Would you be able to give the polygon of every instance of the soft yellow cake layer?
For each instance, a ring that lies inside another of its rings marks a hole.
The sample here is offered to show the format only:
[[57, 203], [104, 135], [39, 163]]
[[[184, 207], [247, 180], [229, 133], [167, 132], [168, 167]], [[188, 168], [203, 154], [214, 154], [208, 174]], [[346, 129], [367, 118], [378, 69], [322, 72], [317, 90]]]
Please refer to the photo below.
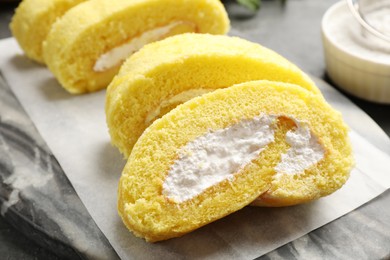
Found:
[[87, 0], [23, 0], [19, 5], [15, 12], [15, 14], [12, 19], [10, 26], [12, 33], [27, 56], [28, 57], [40, 63], [44, 63], [42, 51], [42, 44], [46, 37], [53, 23], [67, 11], [74, 6]]
[[[93, 68], [95, 63], [100, 56], [110, 50], [125, 43], [147, 31], [160, 27], [165, 26], [174, 21], [182, 21], [189, 24], [194, 24], [194, 28], [190, 26], [184, 29], [184, 32], [193, 31], [200, 33], [223, 34], [229, 30], [229, 21], [224, 8], [219, 0], [200, 0], [196, 1], [182, 0], [134, 0], [130, 1], [116, 0], [90, 0], [74, 8], [68, 12], [54, 25], [44, 45], [44, 55], [46, 63], [63, 87], [71, 93], [81, 93], [95, 91], [106, 87], [119, 69], [119, 65], [103, 72], [96, 72]], [[183, 33], [183, 28], [179, 28], [164, 37], [177, 33]]]
[[265, 79], [297, 84], [321, 96], [319, 90], [305, 73], [294, 65], [276, 53], [257, 44], [239, 38], [217, 35], [181, 34], [155, 43], [149, 44], [128, 59], [110, 85], [107, 91], [106, 106], [107, 121], [110, 132], [112, 143], [119, 148], [124, 155], [128, 157], [134, 144], [145, 128], [157, 118], [177, 105], [195, 96], [220, 88], [224, 88], [242, 82]]
[[[284, 83], [264, 81], [254, 81], [215, 91], [193, 99], [177, 107], [151, 125], [138, 140], [130, 156], [120, 179], [118, 194], [118, 205], [119, 213], [127, 227], [137, 236], [143, 237], [149, 241], [157, 241], [179, 236], [240, 209], [251, 202], [266, 191], [276, 190], [286, 205], [309, 201], [330, 194], [342, 186], [347, 179], [353, 162], [347, 129], [339, 113], [335, 111], [320, 97], [298, 86]], [[225, 128], [244, 119], [251, 119], [262, 114], [281, 116], [275, 130], [275, 141], [269, 144], [259, 156], [234, 175], [231, 181], [227, 179], [207, 189], [192, 199], [181, 203], [175, 203], [162, 194], [162, 185], [174, 160], [178, 157], [178, 150], [198, 137], [211, 131]], [[325, 150], [325, 157], [315, 165], [291, 178], [282, 178], [280, 182], [272, 181], [275, 174], [274, 168], [280, 160], [281, 155], [289, 148], [285, 140], [285, 134], [292, 126], [290, 120], [285, 120], [283, 115], [306, 122]]]

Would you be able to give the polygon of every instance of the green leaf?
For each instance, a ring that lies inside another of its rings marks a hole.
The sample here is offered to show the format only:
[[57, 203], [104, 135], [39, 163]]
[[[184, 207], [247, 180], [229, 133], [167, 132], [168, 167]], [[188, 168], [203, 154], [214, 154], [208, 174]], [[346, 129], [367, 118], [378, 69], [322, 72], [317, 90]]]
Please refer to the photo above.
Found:
[[254, 11], [258, 10], [260, 8], [261, 0], [237, 0], [238, 3]]

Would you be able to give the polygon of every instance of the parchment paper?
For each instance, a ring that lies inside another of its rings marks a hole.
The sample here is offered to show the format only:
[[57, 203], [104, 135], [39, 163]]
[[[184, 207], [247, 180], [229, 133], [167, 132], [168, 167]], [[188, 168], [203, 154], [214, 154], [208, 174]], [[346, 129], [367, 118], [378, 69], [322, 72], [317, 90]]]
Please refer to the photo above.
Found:
[[[247, 207], [242, 210], [184, 236], [155, 244], [150, 244], [141, 239], [135, 237], [125, 228], [117, 214], [116, 205], [117, 184], [125, 162], [117, 150], [111, 146], [105, 121], [104, 106], [105, 91], [81, 96], [72, 96], [62, 89], [49, 71], [43, 66], [38, 65], [25, 58], [13, 38], [0, 41], [0, 69], [8, 83], [46, 141], [91, 215], [122, 259], [142, 259], [193, 258], [216, 259], [236, 258], [250, 259], [260, 256], [325, 224], [349, 212], [370, 200], [390, 187], [390, 156], [383, 151], [390, 146], [390, 141], [382, 136], [383, 134], [373, 122], [361, 119], [366, 115], [335, 91], [329, 88], [323, 90], [329, 102], [342, 111], [346, 120], [352, 127], [351, 135], [357, 164], [345, 186], [334, 194], [311, 203], [292, 207], [278, 208], [267, 208]], [[370, 142], [364, 134], [368, 132], [372, 138]], [[372, 143], [382, 143], [377, 148]]]

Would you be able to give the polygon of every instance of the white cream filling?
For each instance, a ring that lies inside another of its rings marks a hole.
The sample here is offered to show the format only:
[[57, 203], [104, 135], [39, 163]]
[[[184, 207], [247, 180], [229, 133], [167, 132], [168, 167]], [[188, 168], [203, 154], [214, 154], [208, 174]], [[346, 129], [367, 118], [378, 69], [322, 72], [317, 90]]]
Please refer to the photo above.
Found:
[[160, 39], [165, 35], [169, 33], [173, 28], [183, 23], [182, 21], [175, 21], [163, 26], [159, 27], [146, 31], [139, 36], [133, 38], [128, 42], [116, 47], [101, 55], [97, 60], [93, 68], [94, 71], [98, 72], [102, 72], [121, 64], [126, 58], [140, 49], [145, 45], [152, 42], [156, 41]]
[[179, 153], [179, 157], [173, 164], [163, 185], [163, 194], [174, 201], [180, 203], [192, 198], [199, 194], [208, 188], [228, 178], [233, 178], [233, 173], [237, 172], [246, 165], [256, 158], [265, 147], [274, 140], [274, 132], [271, 125], [276, 117], [262, 115], [251, 120], [244, 120], [229, 127], [211, 132], [197, 138], [180, 149]]
[[[197, 138], [187, 144], [179, 150], [178, 157], [174, 162], [163, 185], [163, 194], [176, 203], [180, 203], [193, 198], [209, 188], [227, 179], [232, 180], [235, 173], [237, 173], [257, 157], [266, 147], [270, 143], [274, 141], [274, 131], [272, 126], [275, 120], [279, 116], [271, 115], [261, 115], [250, 120], [244, 120], [229, 127], [211, 132]], [[324, 157], [324, 150], [318, 141], [316, 137], [312, 135], [309, 128], [301, 125], [299, 121], [294, 120], [297, 125], [296, 129], [288, 131], [286, 135], [286, 140], [291, 146], [286, 154], [282, 155], [281, 162], [275, 167], [276, 175], [281, 174], [298, 174], [316, 163]]]
[[300, 122], [296, 121], [297, 127], [295, 130], [291, 130], [286, 133], [286, 141], [290, 146], [289, 150], [281, 156], [281, 160], [275, 168], [277, 174], [276, 174], [275, 178], [277, 178], [284, 174], [288, 174], [292, 175], [301, 173], [321, 160], [324, 156], [325, 151], [319, 142], [317, 137], [314, 135], [312, 133], [308, 127], [301, 126]]

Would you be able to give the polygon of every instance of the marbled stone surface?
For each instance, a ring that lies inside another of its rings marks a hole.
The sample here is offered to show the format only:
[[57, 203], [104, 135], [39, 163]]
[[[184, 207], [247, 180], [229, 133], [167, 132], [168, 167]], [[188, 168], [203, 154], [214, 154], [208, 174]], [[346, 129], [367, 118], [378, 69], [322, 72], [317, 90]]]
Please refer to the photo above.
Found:
[[0, 79], [0, 184], [0, 215], [5, 218], [20, 231], [40, 245], [54, 251], [57, 254], [63, 257], [75, 259], [93, 258], [112, 259], [117, 257], [113, 249], [92, 219], [77, 195], [58, 163], [26, 114], [4, 81]]
[[[117, 256], [89, 216], [57, 162], [7, 86], [0, 83], [0, 200], [2, 216], [0, 220], [0, 258], [17, 259], [53, 259], [63, 257], [72, 259], [89, 258], [115, 259]], [[336, 0], [289, 0], [284, 8], [278, 1], [263, 1], [263, 7], [257, 15], [239, 9], [228, 1], [228, 8], [232, 21], [232, 27], [236, 33], [246, 38], [263, 44], [275, 50], [294, 62], [306, 71], [318, 77], [324, 76], [324, 67], [319, 25], [322, 14]], [[390, 259], [390, 190], [353, 212], [259, 258], [262, 259]], [[390, 106], [372, 104], [356, 99], [352, 100], [372, 116], [389, 135], [390, 131]], [[0, 20], [0, 37], [9, 37], [6, 25], [12, 13], [12, 6], [7, 8], [2, 6]], [[91, 247], [100, 247], [102, 254], [94, 255]], [[5, 218], [14, 228], [4, 223]]]

